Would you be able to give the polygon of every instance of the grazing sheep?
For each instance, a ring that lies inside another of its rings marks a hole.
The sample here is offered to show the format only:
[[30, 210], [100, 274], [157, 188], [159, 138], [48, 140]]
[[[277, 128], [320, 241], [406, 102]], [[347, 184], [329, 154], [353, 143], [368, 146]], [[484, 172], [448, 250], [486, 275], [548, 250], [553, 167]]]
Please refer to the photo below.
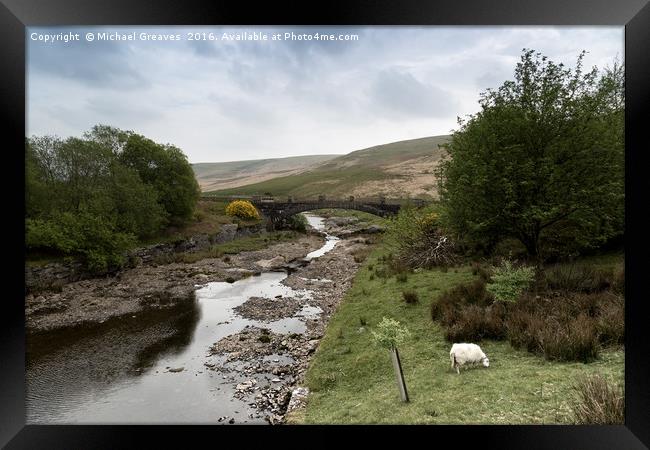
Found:
[[478, 345], [470, 343], [454, 343], [450, 352], [451, 365], [452, 369], [456, 369], [457, 373], [460, 373], [459, 367], [466, 364], [474, 364], [481, 363], [485, 367], [489, 367], [489, 360], [488, 358]]

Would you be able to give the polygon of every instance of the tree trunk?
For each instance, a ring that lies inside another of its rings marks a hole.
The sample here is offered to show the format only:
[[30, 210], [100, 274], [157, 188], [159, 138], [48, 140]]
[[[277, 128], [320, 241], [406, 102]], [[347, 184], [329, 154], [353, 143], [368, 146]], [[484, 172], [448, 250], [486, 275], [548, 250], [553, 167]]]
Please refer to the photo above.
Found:
[[539, 240], [540, 232], [535, 232], [533, 233], [522, 237], [520, 240], [526, 248], [528, 255], [534, 259], [537, 266], [541, 268], [542, 262], [539, 246]]

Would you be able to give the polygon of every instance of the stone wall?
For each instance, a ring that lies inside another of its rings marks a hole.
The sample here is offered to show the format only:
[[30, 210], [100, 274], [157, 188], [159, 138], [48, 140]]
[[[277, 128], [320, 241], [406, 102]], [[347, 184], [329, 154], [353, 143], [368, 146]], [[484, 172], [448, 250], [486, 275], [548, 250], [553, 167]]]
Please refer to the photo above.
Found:
[[[196, 252], [205, 250], [216, 244], [220, 244], [244, 237], [256, 235], [265, 232], [263, 225], [239, 228], [237, 224], [224, 224], [216, 234], [210, 235], [206, 234], [196, 235], [179, 242], [157, 244], [136, 249], [127, 253], [127, 261], [135, 261], [144, 264], [149, 264], [157, 257], [182, 252]], [[70, 282], [110, 275], [110, 273], [94, 274], [85, 271], [81, 263], [75, 261], [51, 263], [43, 266], [25, 266], [25, 282], [26, 292], [36, 289], [41, 289], [59, 286]]]

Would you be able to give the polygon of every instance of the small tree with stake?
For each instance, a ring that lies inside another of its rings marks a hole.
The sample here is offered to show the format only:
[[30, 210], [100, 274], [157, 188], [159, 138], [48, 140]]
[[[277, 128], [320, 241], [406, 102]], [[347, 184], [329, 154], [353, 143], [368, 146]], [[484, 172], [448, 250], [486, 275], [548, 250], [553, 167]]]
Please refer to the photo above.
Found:
[[377, 325], [377, 331], [371, 331], [376, 344], [391, 351], [391, 355], [401, 399], [404, 402], [408, 402], [409, 400], [398, 351], [397, 346], [403, 342], [411, 333], [397, 321], [389, 318], [384, 317], [381, 322]]

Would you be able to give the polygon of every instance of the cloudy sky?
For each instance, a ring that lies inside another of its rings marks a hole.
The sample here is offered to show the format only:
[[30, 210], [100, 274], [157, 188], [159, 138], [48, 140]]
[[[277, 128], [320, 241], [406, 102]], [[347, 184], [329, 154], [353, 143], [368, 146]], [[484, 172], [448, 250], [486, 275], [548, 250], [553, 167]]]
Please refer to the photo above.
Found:
[[[586, 65], [602, 68], [623, 57], [624, 29], [620, 27], [251, 27], [170, 27], [52, 28], [30, 27], [27, 31], [27, 135], [78, 136], [100, 123], [138, 132], [158, 142], [171, 143], [183, 149], [192, 163], [243, 160], [311, 154], [345, 153], [362, 148], [400, 140], [450, 133], [457, 125], [457, 117], [477, 112], [479, 92], [510, 79], [523, 47], [538, 50], [556, 61], [572, 66], [580, 50], [587, 50]], [[286, 32], [311, 34], [358, 35], [358, 40], [324, 41], [283, 39]], [[245, 33], [264, 33], [268, 41], [223, 41], [223, 34]], [[98, 39], [98, 32], [129, 34], [135, 32], [136, 39], [131, 41]], [[45, 35], [56, 35], [79, 32], [80, 41], [44, 42]], [[179, 35], [180, 41], [142, 40], [141, 33]], [[213, 33], [216, 41], [188, 41], [188, 33]], [[87, 32], [95, 34], [92, 43], [84, 39]], [[279, 32], [282, 40], [271, 40]]]

